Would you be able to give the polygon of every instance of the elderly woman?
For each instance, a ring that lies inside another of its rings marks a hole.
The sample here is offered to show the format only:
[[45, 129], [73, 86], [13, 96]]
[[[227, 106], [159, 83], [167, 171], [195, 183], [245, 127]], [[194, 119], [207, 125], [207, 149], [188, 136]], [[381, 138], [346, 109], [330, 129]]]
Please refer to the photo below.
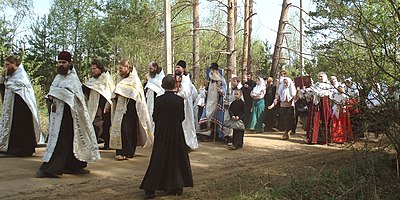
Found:
[[333, 86], [328, 82], [327, 76], [325, 72], [318, 72], [318, 82], [311, 87], [309, 91], [313, 98], [309, 113], [308, 120], [309, 120], [306, 135], [306, 142], [309, 144], [325, 144], [329, 142], [330, 131], [329, 130], [329, 123], [331, 118], [332, 110], [330, 105], [330, 101], [329, 96], [331, 96]]
[[256, 81], [256, 85], [251, 92], [250, 95], [253, 99], [253, 103], [252, 108], [249, 125], [250, 130], [254, 130], [258, 133], [264, 132], [263, 131], [263, 126], [264, 110], [265, 106], [264, 101], [264, 97], [266, 89], [266, 86], [262, 77], [258, 77]]

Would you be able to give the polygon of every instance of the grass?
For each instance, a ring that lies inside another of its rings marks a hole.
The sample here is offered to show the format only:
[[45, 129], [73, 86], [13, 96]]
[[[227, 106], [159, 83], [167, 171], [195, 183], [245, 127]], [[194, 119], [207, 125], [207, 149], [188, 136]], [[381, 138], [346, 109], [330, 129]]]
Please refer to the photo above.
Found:
[[333, 199], [400, 199], [400, 179], [396, 176], [395, 163], [393, 160], [393, 156], [380, 152], [361, 156], [363, 158], [358, 158], [359, 162], [341, 166], [335, 169], [325, 170], [319, 173], [303, 171], [292, 176], [287, 181], [268, 187], [263, 187], [252, 193], [238, 195], [234, 199], [240, 200], [255, 199], [322, 199], [326, 200]]

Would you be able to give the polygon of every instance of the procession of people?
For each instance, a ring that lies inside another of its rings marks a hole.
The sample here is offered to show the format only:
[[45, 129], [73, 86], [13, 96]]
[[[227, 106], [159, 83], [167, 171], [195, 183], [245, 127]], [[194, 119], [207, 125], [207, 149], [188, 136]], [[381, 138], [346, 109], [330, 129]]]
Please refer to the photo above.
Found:
[[[162, 68], [154, 60], [148, 63], [149, 78], [143, 86], [135, 67], [131, 61], [124, 59], [119, 62], [118, 71], [119, 78], [116, 82], [100, 60], [93, 59], [90, 66], [92, 76], [84, 83], [81, 82], [71, 60], [72, 56], [69, 52], [63, 51], [58, 54], [56, 67], [57, 73], [45, 98], [48, 103], [49, 121], [46, 134], [41, 132], [37, 106], [33, 87], [21, 62], [14, 56], [6, 57], [0, 81], [0, 89], [3, 101], [0, 125], [0, 152], [12, 156], [32, 156], [38, 144], [47, 144], [41, 164], [36, 174], [38, 178], [60, 178], [62, 174], [89, 174], [88, 163], [101, 159], [100, 150], [115, 150], [115, 161], [134, 159], [137, 146], [153, 147], [149, 165], [140, 188], [144, 190], [146, 198], [155, 198], [155, 191], [161, 190], [170, 195], [182, 195], [183, 187], [193, 187], [193, 181], [189, 153], [199, 148], [199, 137], [207, 137], [211, 140], [225, 142], [231, 151], [243, 148], [245, 133], [259, 134], [265, 132], [283, 131], [282, 140], [289, 140], [295, 135], [299, 116], [303, 116], [300, 121], [305, 132], [305, 144], [341, 144], [354, 141], [361, 131], [356, 117], [359, 113], [358, 106], [359, 87], [349, 78], [342, 82], [332, 75], [329, 83], [327, 73], [319, 72], [317, 82], [306, 85], [300, 85], [283, 70], [278, 78], [257, 76], [255, 80], [250, 72], [243, 81], [234, 74], [226, 80], [218, 63], [211, 63], [206, 75], [204, 87], [197, 89], [192, 82], [184, 59], [176, 62], [174, 74], [165, 74]], [[377, 86], [370, 91], [368, 104], [371, 109], [380, 106], [377, 96], [381, 89]], [[200, 133], [206, 129], [210, 134], [205, 136]], [[101, 149], [99, 143], [104, 143]]]

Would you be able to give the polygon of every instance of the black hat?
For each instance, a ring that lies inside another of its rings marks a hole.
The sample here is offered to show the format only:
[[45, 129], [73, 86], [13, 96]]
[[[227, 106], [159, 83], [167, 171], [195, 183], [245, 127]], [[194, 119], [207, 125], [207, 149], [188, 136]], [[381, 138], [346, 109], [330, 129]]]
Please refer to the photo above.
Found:
[[178, 65], [182, 67], [182, 68], [186, 68], [186, 62], [182, 60], [179, 60], [177, 64], [175, 65]]
[[219, 67], [217, 63], [211, 63], [210, 68], [216, 70], [218, 70]]
[[70, 62], [71, 62], [71, 55], [70, 53], [66, 51], [61, 51], [63, 52], [60, 52], [58, 56], [58, 60], [64, 60]]

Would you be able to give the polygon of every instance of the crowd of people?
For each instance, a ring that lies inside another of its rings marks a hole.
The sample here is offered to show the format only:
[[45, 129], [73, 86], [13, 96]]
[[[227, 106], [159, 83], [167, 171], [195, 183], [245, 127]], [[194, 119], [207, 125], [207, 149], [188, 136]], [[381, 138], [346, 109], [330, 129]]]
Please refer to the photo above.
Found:
[[[116, 84], [104, 65], [98, 59], [93, 59], [91, 63], [92, 77], [82, 84], [73, 66], [70, 52], [63, 51], [58, 54], [57, 73], [45, 98], [48, 107], [49, 119], [46, 136], [41, 132], [37, 106], [34, 91], [27, 73], [17, 57], [11, 56], [6, 58], [0, 81], [3, 103], [0, 125], [0, 152], [14, 156], [31, 156], [38, 144], [46, 144], [42, 164], [36, 174], [38, 178], [49, 177], [59, 178], [63, 173], [80, 174], [88, 174], [87, 163], [101, 159], [99, 149], [115, 150], [115, 160], [122, 161], [135, 157], [136, 146], [152, 146], [153, 150], [148, 168], [140, 188], [145, 190], [146, 197], [151, 198], [155, 197], [155, 191], [162, 190], [172, 195], [181, 195], [184, 187], [194, 187], [188, 152], [198, 149], [200, 139], [225, 141], [232, 151], [242, 148], [245, 130], [257, 133], [276, 131], [283, 131], [282, 139], [287, 140], [295, 133], [299, 116], [306, 134], [306, 142], [310, 144], [343, 143], [354, 141], [354, 127], [358, 124], [355, 117], [358, 113], [358, 87], [348, 78], [342, 84], [332, 75], [329, 83], [326, 73], [320, 72], [316, 83], [308, 85], [299, 85], [287, 75], [286, 71], [281, 71], [279, 79], [257, 77], [254, 81], [251, 73], [243, 80], [234, 75], [226, 82], [218, 63], [212, 63], [207, 71], [207, 77], [203, 87], [197, 89], [192, 82], [190, 74], [186, 71], [186, 62], [181, 60], [176, 63], [174, 74], [165, 75], [163, 69], [153, 60], [148, 65], [149, 75], [143, 86], [134, 66], [127, 60], [120, 60], [118, 69], [119, 78]], [[375, 89], [371, 94], [371, 106], [379, 106], [373, 99]], [[104, 143], [103, 147], [99, 148], [99, 143]]]

